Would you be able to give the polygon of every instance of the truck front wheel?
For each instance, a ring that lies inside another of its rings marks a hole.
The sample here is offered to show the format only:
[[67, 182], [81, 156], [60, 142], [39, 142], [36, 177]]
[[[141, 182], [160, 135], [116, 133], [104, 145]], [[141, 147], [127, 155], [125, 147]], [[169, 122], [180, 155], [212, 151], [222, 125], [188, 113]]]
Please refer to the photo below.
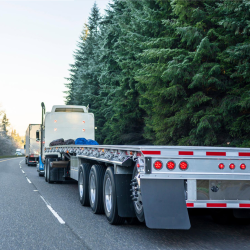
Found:
[[51, 161], [52, 163], [54, 159], [50, 158], [49, 158], [47, 162], [47, 172], [46, 175], [48, 184], [49, 183], [53, 183], [51, 181], [50, 174], [50, 170], [51, 166], [50, 168]]
[[103, 194], [103, 181], [105, 170], [105, 168], [101, 165], [93, 165], [91, 168], [89, 176], [89, 201], [91, 209], [94, 214], [100, 214], [104, 212], [103, 203], [103, 198], [102, 200]]
[[81, 165], [79, 169], [78, 180], [78, 185], [79, 195], [80, 203], [84, 206], [88, 206], [90, 205], [89, 200], [89, 188], [88, 190], [89, 184], [89, 178], [90, 168], [91, 168], [90, 164], [86, 163], [85, 163]]
[[45, 159], [44, 173], [45, 180], [47, 183], [47, 168], [48, 162], [48, 158]]
[[103, 197], [104, 209], [106, 217], [109, 223], [113, 225], [119, 225], [124, 223], [125, 219], [126, 218], [123, 218], [118, 215], [118, 211], [116, 195], [115, 179], [114, 175], [114, 171], [112, 167], [108, 167], [105, 173], [103, 184]]

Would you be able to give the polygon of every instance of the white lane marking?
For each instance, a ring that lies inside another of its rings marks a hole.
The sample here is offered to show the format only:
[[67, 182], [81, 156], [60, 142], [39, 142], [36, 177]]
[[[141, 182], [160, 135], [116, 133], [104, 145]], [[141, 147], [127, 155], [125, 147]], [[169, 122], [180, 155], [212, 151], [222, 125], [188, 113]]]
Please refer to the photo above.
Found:
[[51, 206], [43, 197], [43, 196], [40, 195], [41, 198], [45, 203], [48, 208], [57, 219], [58, 220], [60, 224], [65, 224], [65, 222], [58, 214]]
[[32, 190], [35, 191], [39, 191], [37, 190]]
[[27, 181], [30, 183], [32, 182], [26, 177]]
[[22, 173], [26, 173], [22, 170], [21, 169]]

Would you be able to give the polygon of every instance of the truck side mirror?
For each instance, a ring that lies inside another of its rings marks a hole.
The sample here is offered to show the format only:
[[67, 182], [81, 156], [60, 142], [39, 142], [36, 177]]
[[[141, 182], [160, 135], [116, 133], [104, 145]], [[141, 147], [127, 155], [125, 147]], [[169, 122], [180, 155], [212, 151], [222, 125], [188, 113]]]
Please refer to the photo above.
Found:
[[24, 149], [26, 149], [26, 143], [24, 146]]
[[36, 141], [40, 141], [39, 134], [39, 130], [37, 130], [36, 133]]

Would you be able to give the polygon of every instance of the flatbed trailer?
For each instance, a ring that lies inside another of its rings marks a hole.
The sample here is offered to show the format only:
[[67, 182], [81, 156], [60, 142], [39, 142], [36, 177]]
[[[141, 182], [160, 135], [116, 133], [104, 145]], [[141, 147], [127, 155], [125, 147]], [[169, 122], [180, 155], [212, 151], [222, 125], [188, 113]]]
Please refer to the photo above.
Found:
[[140, 221], [144, 221], [149, 228], [168, 229], [190, 229], [190, 222], [187, 208], [218, 209], [220, 217], [229, 210], [235, 218], [250, 218], [250, 148], [177, 146], [148, 146], [140, 145], [136, 146], [126, 145], [61, 145], [61, 146], [44, 147], [45, 157], [45, 177], [48, 182], [61, 181], [71, 178], [78, 181], [79, 193], [79, 198], [82, 205], [86, 206], [90, 205], [94, 213], [105, 213], [110, 224], [122, 224], [125, 219], [137, 217]]

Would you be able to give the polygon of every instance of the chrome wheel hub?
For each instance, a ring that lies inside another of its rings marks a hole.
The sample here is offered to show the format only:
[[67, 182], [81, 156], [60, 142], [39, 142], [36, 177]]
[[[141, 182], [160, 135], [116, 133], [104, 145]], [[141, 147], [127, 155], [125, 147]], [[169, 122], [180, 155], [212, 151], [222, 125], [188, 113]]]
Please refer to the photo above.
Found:
[[93, 174], [91, 174], [90, 179], [90, 191], [91, 203], [93, 204], [95, 203], [96, 193], [96, 188], [95, 179]]
[[78, 181], [79, 185], [79, 192], [81, 198], [83, 195], [83, 175], [81, 171], [79, 177], [79, 183]]
[[109, 177], [106, 179], [105, 186], [105, 205], [108, 213], [110, 213], [112, 208], [112, 186], [110, 178]]

